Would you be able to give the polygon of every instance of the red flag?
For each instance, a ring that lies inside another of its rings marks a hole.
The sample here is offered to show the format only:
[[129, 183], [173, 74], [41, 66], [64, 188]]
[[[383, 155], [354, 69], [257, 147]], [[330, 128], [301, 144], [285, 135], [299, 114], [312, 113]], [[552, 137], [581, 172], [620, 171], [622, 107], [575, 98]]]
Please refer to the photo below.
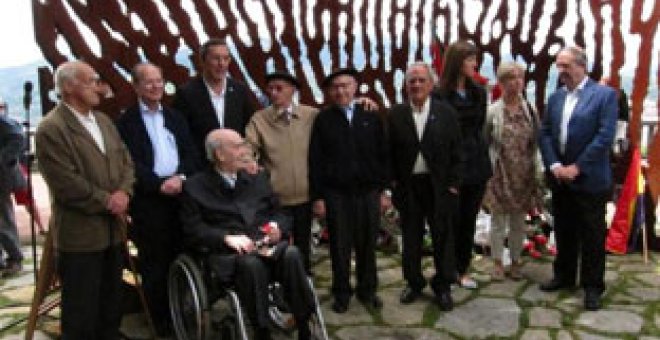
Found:
[[617, 203], [615, 212], [608, 234], [606, 241], [606, 250], [612, 253], [623, 254], [627, 252], [628, 241], [634, 217], [636, 204], [638, 195], [643, 191], [643, 179], [641, 173], [641, 157], [639, 149], [636, 146], [633, 151], [630, 165]]
[[436, 37], [433, 42], [431, 47], [432, 61], [432, 65], [438, 77], [441, 77], [443, 69], [444, 63], [444, 57], [445, 47], [441, 41]]

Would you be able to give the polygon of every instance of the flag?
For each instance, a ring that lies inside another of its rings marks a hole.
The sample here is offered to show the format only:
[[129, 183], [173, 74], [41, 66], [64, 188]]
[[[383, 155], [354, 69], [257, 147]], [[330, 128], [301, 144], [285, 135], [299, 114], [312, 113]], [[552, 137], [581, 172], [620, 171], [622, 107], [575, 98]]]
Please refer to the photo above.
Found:
[[645, 184], [644, 176], [640, 174], [638, 182], [638, 191], [631, 228], [628, 246], [628, 252], [634, 251], [638, 243], [639, 235], [641, 234], [643, 223], [644, 225], [645, 219], [644, 192]]
[[643, 196], [644, 187], [644, 183], [641, 171], [641, 155], [638, 147], [635, 147], [633, 151], [630, 165], [618, 200], [616, 204], [616, 209], [606, 240], [606, 250], [612, 253], [619, 254], [626, 254], [630, 235], [636, 220], [636, 208], [639, 208], [639, 213], [642, 213], [643, 205], [640, 197]]
[[441, 77], [443, 69], [444, 63], [444, 59], [445, 47], [443, 43], [439, 40], [436, 35], [433, 42], [431, 47], [432, 61], [432, 65], [438, 77]]

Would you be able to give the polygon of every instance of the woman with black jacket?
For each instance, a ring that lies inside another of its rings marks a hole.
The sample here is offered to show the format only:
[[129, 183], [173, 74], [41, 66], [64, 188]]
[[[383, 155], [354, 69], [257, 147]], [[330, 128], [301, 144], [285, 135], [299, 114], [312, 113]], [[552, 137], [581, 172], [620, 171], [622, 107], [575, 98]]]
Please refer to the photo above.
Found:
[[487, 181], [492, 174], [487, 145], [483, 136], [482, 129], [484, 125], [487, 109], [487, 94], [485, 89], [474, 82], [473, 78], [477, 64], [477, 48], [467, 41], [457, 41], [449, 46], [445, 54], [444, 70], [437, 89], [435, 95], [448, 103], [456, 110], [461, 130], [463, 159], [461, 184], [459, 188], [459, 201], [456, 216], [454, 237], [455, 241], [456, 268], [458, 274], [457, 281], [462, 287], [472, 289], [476, 288], [476, 282], [468, 275], [468, 270], [472, 256], [473, 241], [477, 214], [480, 208]]

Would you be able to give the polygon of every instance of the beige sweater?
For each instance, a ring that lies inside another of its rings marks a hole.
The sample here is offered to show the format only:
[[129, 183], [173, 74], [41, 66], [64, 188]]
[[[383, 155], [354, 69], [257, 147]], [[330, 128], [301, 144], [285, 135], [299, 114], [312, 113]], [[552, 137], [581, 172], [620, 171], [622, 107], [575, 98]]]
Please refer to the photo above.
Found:
[[255, 113], [246, 127], [246, 139], [253, 147], [259, 158], [259, 163], [269, 171], [274, 192], [279, 195], [282, 204], [286, 206], [301, 204], [309, 201], [308, 158], [308, 153], [312, 126], [318, 112], [317, 109], [304, 105], [295, 105], [293, 111], [292, 117], [290, 122], [271, 106]]

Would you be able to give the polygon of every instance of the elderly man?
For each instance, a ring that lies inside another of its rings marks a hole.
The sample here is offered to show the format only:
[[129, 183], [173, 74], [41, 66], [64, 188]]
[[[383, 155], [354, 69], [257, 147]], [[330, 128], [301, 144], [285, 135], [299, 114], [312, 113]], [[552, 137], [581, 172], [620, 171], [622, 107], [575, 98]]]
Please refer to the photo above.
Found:
[[179, 218], [179, 198], [186, 176], [191, 176], [198, 167], [197, 151], [192, 143], [187, 124], [183, 116], [177, 111], [161, 104], [164, 83], [161, 68], [149, 63], [142, 63], [135, 66], [132, 73], [135, 91], [138, 97], [138, 104], [127, 109], [118, 122], [117, 127], [132, 157], [136, 173], [135, 195], [131, 202], [129, 210], [132, 220], [131, 237], [139, 251], [139, 267], [145, 293], [149, 307], [158, 335], [165, 336], [170, 333], [169, 309], [166, 283], [170, 264], [180, 251], [181, 225]]
[[330, 240], [330, 251], [333, 275], [332, 290], [335, 299], [332, 309], [338, 313], [346, 313], [352, 292], [349, 280], [352, 248], [356, 251], [357, 298], [368, 307], [378, 309], [382, 307], [382, 302], [376, 294], [377, 278], [375, 255], [375, 241], [379, 223], [380, 205], [380, 195], [388, 181], [388, 152], [385, 140], [383, 125], [377, 113], [367, 111], [354, 101], [358, 85], [356, 71], [352, 68], [336, 70], [328, 76], [323, 83], [333, 104], [323, 109], [318, 115], [313, 125], [309, 156], [310, 187], [314, 212], [319, 215], [327, 213], [326, 217]]
[[62, 101], [41, 121], [36, 134], [36, 153], [41, 171], [50, 190], [52, 201], [52, 216], [50, 220], [50, 229], [55, 232], [55, 238], [61, 287], [61, 319], [62, 339], [117, 339], [121, 313], [122, 231], [134, 182], [134, 170], [130, 156], [111, 120], [103, 114], [92, 110], [100, 101], [99, 77], [92, 67], [80, 60], [62, 63], [56, 70], [54, 80]]
[[227, 128], [232, 129], [244, 135], [246, 126], [254, 111], [249, 92], [246, 86], [240, 82], [229, 77], [228, 69], [231, 62], [231, 57], [227, 43], [223, 40], [215, 38], [208, 41], [202, 46], [200, 52], [202, 67], [202, 74], [179, 88], [173, 105], [186, 116], [192, 135], [201, 155], [204, 151], [204, 139], [211, 130], [219, 128]]
[[228, 129], [216, 129], [208, 135], [205, 144], [208, 158], [214, 167], [197, 174], [188, 180], [184, 188], [181, 216], [183, 221], [185, 242], [189, 247], [210, 249], [209, 264], [221, 281], [233, 281], [241, 301], [245, 305], [258, 339], [270, 339], [268, 309], [268, 284], [273, 278], [281, 283], [298, 328], [298, 339], [308, 339], [310, 335], [307, 323], [314, 306], [313, 294], [308, 284], [300, 253], [295, 246], [287, 246], [286, 240], [289, 230], [288, 220], [278, 212], [276, 200], [267, 178], [263, 173], [251, 175], [241, 170], [245, 142], [236, 131]]
[[21, 251], [19, 238], [11, 195], [14, 189], [25, 186], [25, 180], [20, 170], [19, 159], [24, 149], [25, 141], [22, 128], [19, 123], [9, 117], [7, 110], [7, 104], [4, 100], [0, 98], [0, 217], [0, 257], [3, 250], [6, 254], [6, 258], [0, 258], [3, 277], [10, 276], [19, 273], [22, 269], [22, 265], [23, 255]]
[[270, 173], [273, 190], [278, 195], [286, 213], [292, 217], [293, 223], [293, 241], [303, 255], [306, 270], [310, 272], [311, 205], [309, 201], [308, 178], [308, 157], [309, 143], [313, 122], [319, 110], [308, 106], [293, 103], [293, 96], [301, 84], [291, 75], [284, 72], [273, 72], [266, 76], [267, 91], [272, 105], [255, 113], [248, 125], [246, 131], [246, 138], [256, 151], [260, 162]]
[[401, 220], [403, 243], [403, 275], [408, 284], [400, 296], [400, 302], [406, 304], [413, 302], [419, 295], [426, 284], [421, 268], [422, 244], [425, 222], [428, 222], [432, 237], [435, 274], [431, 282], [431, 287], [436, 296], [436, 300], [441, 310], [452, 310], [453, 303], [450, 293], [450, 285], [454, 280], [452, 217], [449, 212], [454, 211], [457, 203], [461, 158], [460, 153], [460, 132], [455, 110], [447, 104], [431, 96], [436, 79], [435, 73], [430, 65], [419, 61], [409, 66], [405, 78], [405, 87], [409, 102], [391, 107], [389, 118], [390, 145], [394, 186], [394, 202], [401, 213]]
[[554, 276], [552, 280], [541, 285], [540, 290], [547, 291], [572, 288], [575, 284], [579, 261], [581, 286], [585, 289], [584, 305], [586, 310], [598, 310], [600, 306], [600, 297], [604, 289], [605, 253], [605, 237], [606, 233], [605, 208], [612, 185], [612, 179], [609, 161], [609, 150], [614, 136], [617, 117], [617, 98], [614, 90], [596, 83], [588, 78], [586, 53], [579, 47], [568, 47], [561, 50], [556, 57], [556, 64], [563, 87], [555, 92], [548, 100], [539, 138], [540, 148], [552, 191], [552, 200], [555, 234], [558, 253], [553, 266]]

